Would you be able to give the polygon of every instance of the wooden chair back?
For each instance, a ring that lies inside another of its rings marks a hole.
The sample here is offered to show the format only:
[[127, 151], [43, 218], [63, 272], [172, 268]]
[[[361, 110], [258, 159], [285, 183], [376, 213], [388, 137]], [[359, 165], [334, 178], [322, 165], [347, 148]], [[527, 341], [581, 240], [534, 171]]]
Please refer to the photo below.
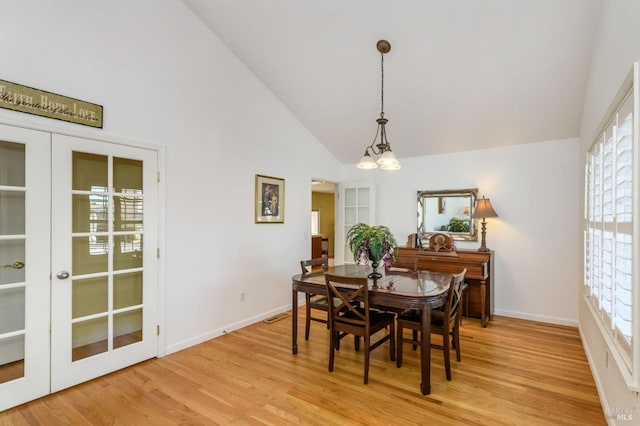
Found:
[[462, 272], [452, 275], [447, 301], [445, 305], [443, 320], [443, 327], [446, 327], [446, 331], [451, 331], [456, 324], [460, 319], [462, 307], [461, 304], [464, 279], [466, 272], [466, 267]]
[[[336, 321], [342, 325], [351, 326], [346, 328], [356, 328], [368, 330], [369, 322], [369, 310], [368, 279], [365, 277], [348, 277], [329, 274], [325, 274], [325, 278], [329, 303], [329, 316], [330, 328]], [[353, 334], [361, 334], [346, 330], [343, 330]]]
[[329, 265], [328, 261], [328, 257], [322, 256], [324, 257], [305, 260], [300, 261], [301, 271], [303, 275], [308, 273], [313, 272], [314, 267], [321, 266], [324, 271], [328, 270]]
[[402, 257], [396, 256], [395, 260], [389, 268], [401, 268], [410, 270], [416, 272], [418, 269], [418, 259], [416, 258]]

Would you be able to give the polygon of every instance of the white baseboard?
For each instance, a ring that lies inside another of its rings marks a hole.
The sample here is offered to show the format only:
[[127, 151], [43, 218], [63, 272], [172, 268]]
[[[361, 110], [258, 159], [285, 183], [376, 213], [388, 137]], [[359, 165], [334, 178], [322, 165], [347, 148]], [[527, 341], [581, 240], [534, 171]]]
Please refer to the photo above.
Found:
[[[593, 377], [601, 404], [602, 407], [610, 407], [606, 399], [606, 395], [601, 391], [602, 387], [601, 381], [596, 368], [594, 368], [594, 363], [592, 355], [589, 347], [586, 340], [585, 340], [581, 326], [578, 327], [578, 328], [583, 348], [585, 352], [588, 362], [592, 376]], [[615, 419], [605, 416], [606, 421], [610, 425], [615, 425], [616, 423]]]
[[578, 327], [578, 320], [574, 319], [554, 317], [530, 314], [519, 312], [503, 310], [495, 310], [493, 314], [497, 315], [534, 321], [556, 324], [575, 327]]
[[204, 342], [241, 328], [242, 328], [291, 309], [291, 305], [287, 305], [254, 316], [235, 323], [229, 324], [221, 328], [207, 332], [191, 338], [173, 344], [166, 347], [166, 355], [173, 353]]

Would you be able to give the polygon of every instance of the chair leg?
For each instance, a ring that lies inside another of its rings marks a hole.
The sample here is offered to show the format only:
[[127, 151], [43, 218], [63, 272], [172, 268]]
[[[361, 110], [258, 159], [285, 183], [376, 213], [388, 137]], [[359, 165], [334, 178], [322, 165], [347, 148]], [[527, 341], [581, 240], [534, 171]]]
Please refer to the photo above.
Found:
[[390, 350], [390, 359], [391, 361], [395, 361], [396, 357], [395, 338], [395, 321], [390, 323], [390, 336], [389, 340]]
[[336, 342], [336, 340], [338, 340], [336, 333], [332, 331], [330, 334], [330, 347], [328, 371], [331, 372], [333, 371], [334, 363], [334, 357]]
[[359, 351], [360, 347], [360, 340], [359, 336], [355, 335], [354, 336], [354, 345], [355, 351]]
[[369, 361], [370, 355], [370, 337], [366, 336], [363, 337], [365, 348], [365, 355], [364, 376], [364, 384], [368, 384]]
[[453, 339], [455, 343], [456, 357], [457, 362], [461, 362], [460, 342], [459, 337], [460, 332], [459, 331], [459, 327], [456, 325], [454, 328]]
[[[414, 329], [413, 331], [412, 329], [412, 333], [413, 341], [416, 342], [417, 342], [418, 338], [418, 331]], [[412, 349], [415, 351], [417, 348], [417, 344], [413, 342]]]
[[443, 333], [443, 342], [442, 340], [443, 345], [444, 357], [446, 376], [447, 380], [451, 381], [451, 372], [450, 357], [450, 353], [449, 334], [447, 333]]
[[309, 293], [305, 293], [305, 298], [306, 302], [305, 309], [306, 314], [305, 325], [305, 340], [309, 339], [311, 311], [310, 304], [310, 297]]
[[400, 368], [402, 364], [403, 352], [403, 328], [401, 324], [399, 322], [396, 332], [396, 364], [397, 368]]

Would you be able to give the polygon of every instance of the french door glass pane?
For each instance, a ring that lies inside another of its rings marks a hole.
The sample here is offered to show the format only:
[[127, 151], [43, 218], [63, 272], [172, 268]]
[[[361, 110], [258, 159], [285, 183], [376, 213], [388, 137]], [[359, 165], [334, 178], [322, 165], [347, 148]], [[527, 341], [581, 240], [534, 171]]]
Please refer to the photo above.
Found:
[[351, 225], [356, 224], [357, 216], [356, 217], [357, 212], [356, 207], [345, 207], [345, 224]]
[[77, 322], [72, 324], [72, 360], [75, 361], [106, 352], [108, 349], [108, 321], [107, 317], [101, 317], [99, 318]]
[[360, 207], [358, 210], [358, 223], [368, 223], [370, 215], [369, 208], [367, 207]]
[[108, 189], [108, 156], [77, 152], [73, 152], [72, 181], [72, 189], [75, 190], [101, 192], [106, 192]]
[[103, 313], [108, 310], [108, 277], [105, 276], [101, 277], [82, 279], [74, 279], [72, 283], [72, 318], [74, 319], [93, 314]]
[[8, 288], [2, 289], [0, 286], [0, 335], [8, 333], [25, 330], [25, 317], [24, 313], [25, 295], [25, 289], [23, 285], [19, 287]]
[[118, 270], [138, 268], [142, 267], [142, 234], [130, 234], [128, 235], [118, 235], [114, 236], [114, 245], [113, 266], [114, 270]]
[[114, 275], [114, 288], [113, 301], [114, 309], [119, 309], [142, 304], [142, 283], [143, 271]]
[[370, 193], [370, 189], [368, 188], [358, 188], [358, 195], [357, 197], [359, 206], [367, 206], [369, 205]]
[[25, 146], [22, 144], [0, 141], [0, 156], [2, 159], [2, 166], [0, 172], [0, 185], [6, 186], [25, 187]]
[[0, 338], [0, 383], [8, 382], [20, 378], [24, 377], [24, 335], [18, 335], [5, 338]]
[[113, 159], [114, 185], [115, 192], [130, 194], [142, 194], [143, 190], [143, 165], [142, 161], [116, 157]]
[[119, 196], [114, 196], [114, 231], [127, 231], [142, 232], [143, 228], [143, 197]]
[[25, 193], [21, 191], [0, 191], [0, 232], [4, 235], [21, 235], [25, 233]]
[[25, 242], [23, 238], [19, 240], [4, 240], [0, 241], [0, 289], [3, 284], [21, 283], [25, 282], [25, 267], [20, 268], [20, 265], [15, 262], [23, 262], [25, 258]]
[[94, 236], [72, 237], [72, 270], [74, 276], [95, 273], [106, 272], [108, 268], [108, 236], [105, 235]]
[[73, 224], [72, 232], [79, 233], [85, 233], [108, 232], [107, 225], [108, 197], [104, 195], [93, 194], [89, 195], [72, 194], [72, 214]]
[[119, 313], [114, 315], [114, 338], [113, 345], [114, 349], [132, 344], [142, 340], [142, 329], [143, 325], [142, 316], [142, 309], [135, 309], [135, 310]]
[[348, 188], [346, 189], [345, 190], [345, 206], [353, 206], [357, 204], [357, 193], [355, 188]]

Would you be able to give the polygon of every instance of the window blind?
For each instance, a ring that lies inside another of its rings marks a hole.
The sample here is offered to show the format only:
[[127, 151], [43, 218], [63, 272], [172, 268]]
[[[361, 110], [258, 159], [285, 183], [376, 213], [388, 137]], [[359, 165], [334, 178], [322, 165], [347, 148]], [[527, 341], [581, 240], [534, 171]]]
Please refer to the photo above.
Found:
[[639, 185], [634, 179], [634, 171], [638, 169], [638, 149], [637, 120], [638, 88], [636, 82], [638, 75], [638, 64], [623, 88], [601, 131], [587, 154], [585, 173], [584, 275], [587, 302], [596, 318], [611, 352], [630, 388], [640, 390], [640, 351], [634, 341], [640, 338], [640, 307], [635, 302], [638, 291], [638, 267], [633, 264], [638, 251], [638, 226], [634, 227], [638, 201], [634, 196], [634, 189]]

